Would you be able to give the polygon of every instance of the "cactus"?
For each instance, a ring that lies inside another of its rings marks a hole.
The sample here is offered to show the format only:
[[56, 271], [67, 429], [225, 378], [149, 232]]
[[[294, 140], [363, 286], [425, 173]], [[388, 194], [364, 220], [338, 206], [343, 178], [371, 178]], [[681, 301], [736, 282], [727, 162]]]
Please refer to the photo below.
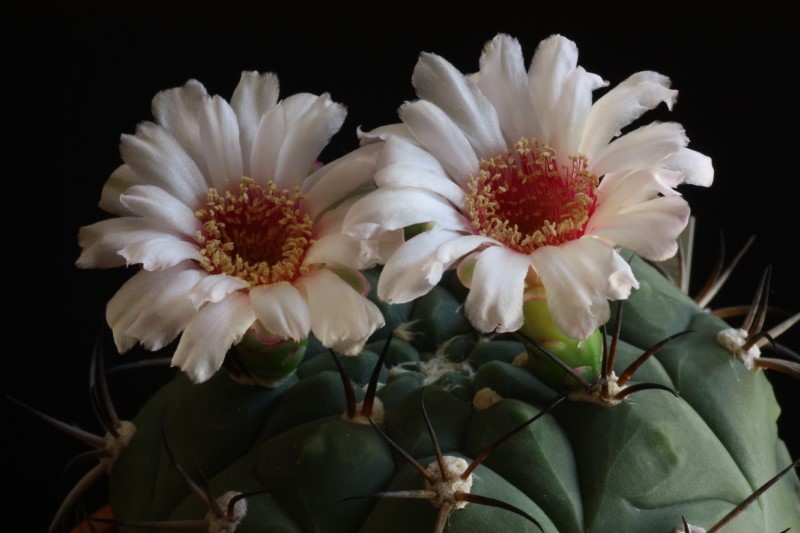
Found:
[[153, 101], [154, 122], [143, 123], [121, 142], [123, 163], [104, 186], [100, 207], [118, 216], [81, 228], [79, 267], [143, 266], [109, 301], [106, 317], [120, 353], [140, 344], [154, 352], [177, 342], [170, 362], [184, 373], [151, 397], [132, 422], [119, 421], [105, 391], [103, 363], [95, 358], [92, 401], [107, 433], [103, 437], [59, 426], [96, 449], [82, 456], [98, 460], [57, 511], [51, 531], [88, 485], [109, 473], [114, 523], [127, 530], [378, 532], [580, 531], [783, 531], [800, 525], [796, 463], [776, 434], [777, 402], [762, 368], [798, 375], [798, 363], [761, 357], [758, 351], [800, 316], [762, 332], [769, 282], [768, 270], [742, 328], [732, 328], [675, 287], [648, 262], [671, 258], [690, 214], [675, 188], [680, 185], [710, 186], [714, 173], [710, 158], [689, 148], [681, 125], [662, 122], [628, 130], [642, 112], [677, 99], [668, 78], [649, 70], [633, 74], [594, 103], [592, 92], [607, 83], [578, 65], [576, 44], [557, 34], [542, 41], [526, 71], [518, 41], [500, 33], [482, 51], [479, 75], [464, 75], [442, 57], [423, 53], [411, 77], [420, 98], [399, 109], [401, 123], [361, 133], [361, 147], [323, 166], [315, 159], [345, 118], [345, 107], [325, 95], [301, 93], [280, 100], [276, 74], [244, 71], [229, 103], [194, 80], [157, 94]]
[[[473, 329], [462, 313], [463, 288], [450, 276], [413, 304], [388, 305], [371, 296], [387, 318], [387, 325], [374, 333], [362, 354], [341, 360], [346, 386], [336, 369], [338, 360], [311, 337], [303, 363], [275, 388], [239, 384], [224, 368], [205, 383], [194, 384], [182, 373], [147, 402], [133, 421], [138, 430], [111, 470], [111, 502], [115, 518], [135, 524], [144, 521], [202, 520], [213, 512], [188, 486], [207, 481], [208, 494], [254, 493], [245, 498], [246, 512], [234, 531], [400, 532], [441, 530], [451, 532], [521, 531], [572, 532], [673, 532], [685, 522], [708, 529], [792, 461], [775, 428], [779, 408], [765, 373], [749, 371], [714, 339], [728, 324], [701, 308], [642, 259], [629, 256], [640, 286], [625, 304], [618, 343], [607, 333], [615, 348], [617, 374], [650, 348], [678, 332], [687, 332], [662, 345], [637, 370], [632, 380], [676, 391], [643, 390], [610, 407], [563, 399], [563, 394], [518, 362], [525, 345], [515, 334], [482, 335]], [[726, 526], [725, 532], [776, 532], [800, 528], [799, 480], [793, 469]], [[470, 497], [439, 512], [426, 491], [426, 480], [438, 472], [437, 449], [446, 457], [463, 458], [462, 467], [480, 457], [471, 474]], [[354, 403], [371, 397], [371, 376], [377, 377], [377, 399], [368, 419]], [[366, 272], [374, 283], [378, 272]]]

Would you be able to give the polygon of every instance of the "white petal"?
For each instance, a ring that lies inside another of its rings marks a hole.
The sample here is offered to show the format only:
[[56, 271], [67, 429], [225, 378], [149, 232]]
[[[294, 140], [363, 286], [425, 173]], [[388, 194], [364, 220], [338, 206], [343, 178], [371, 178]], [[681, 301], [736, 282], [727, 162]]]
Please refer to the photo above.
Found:
[[370, 268], [378, 264], [385, 264], [393, 255], [405, 242], [404, 230], [400, 229], [383, 233], [372, 239], [359, 239], [360, 245], [359, 260], [364, 266], [362, 269]]
[[108, 178], [103, 187], [99, 203], [99, 207], [104, 210], [111, 213], [122, 216], [128, 216], [133, 214], [131, 211], [120, 203], [120, 197], [130, 186], [142, 184], [142, 178], [133, 171], [126, 163], [118, 167]]
[[[343, 221], [349, 210], [360, 197], [354, 197], [346, 200], [332, 209], [325, 212], [314, 225], [313, 232], [313, 237], [316, 241], [304, 259], [304, 264], [309, 264], [313, 262], [331, 262], [357, 269], [368, 269], [385, 260], [396, 248], [404, 242], [403, 229], [386, 232], [369, 239], [356, 239], [350, 235], [341, 233]], [[324, 241], [325, 248], [320, 251], [315, 248]], [[336, 235], [345, 235], [344, 239]], [[337, 245], [342, 250], [336, 250]], [[334, 240], [328, 241], [329, 237]]]
[[437, 228], [462, 231], [472, 233], [471, 224], [452, 205], [438, 195], [422, 189], [406, 188], [385, 188], [376, 190], [357, 201], [350, 209], [344, 220], [342, 231], [358, 238], [371, 238], [383, 232], [400, 229], [413, 224], [433, 222]]
[[82, 250], [81, 254], [75, 264], [82, 268], [104, 268], [125, 266], [126, 262], [119, 252], [132, 244], [145, 242], [152, 239], [179, 239], [180, 237], [171, 234], [157, 222], [139, 217], [121, 217], [101, 221], [79, 229], [78, 240]]
[[311, 330], [324, 346], [331, 348], [346, 355], [356, 355], [361, 351], [366, 340], [375, 330], [384, 325], [383, 316], [375, 305], [356, 291], [348, 284], [331, 271], [323, 269], [311, 275], [300, 279], [298, 284], [305, 295], [311, 314]]
[[122, 135], [121, 152], [122, 158], [139, 177], [139, 183], [146, 183], [162, 188], [187, 205], [192, 206], [200, 205], [207, 193], [208, 186], [196, 163], [172, 135], [165, 129], [154, 124], [145, 122], [138, 125], [136, 135]]
[[339, 130], [346, 116], [346, 108], [340, 104], [333, 102], [326, 93], [316, 98], [310, 107], [296, 117], [287, 109], [287, 133], [282, 145], [275, 169], [274, 180], [280, 187], [288, 188], [300, 185], [309, 173], [318, 156], [334, 134]]
[[252, 308], [247, 293], [233, 293], [220, 302], [205, 305], [190, 322], [184, 331], [172, 360], [172, 366], [179, 366], [193, 382], [198, 383], [208, 380], [220, 367], [228, 350], [234, 344], [239, 342], [255, 320], [255, 314]]
[[564, 81], [569, 72], [577, 66], [578, 50], [574, 42], [559, 35], [553, 35], [539, 43], [532, 59], [528, 73], [530, 90], [533, 108], [538, 118], [535, 122], [536, 128], [533, 132], [532, 136], [543, 141], [550, 138], [551, 128], [553, 124], [552, 115], [555, 111], [560, 98]]
[[669, 89], [670, 79], [653, 72], [641, 72], [633, 75], [612, 89], [594, 103], [587, 120], [579, 152], [587, 156], [591, 162], [612, 139], [620, 134], [623, 128], [638, 118], [645, 112], [664, 102], [670, 109], [677, 96], [677, 91]]
[[199, 309], [207, 302], [215, 303], [221, 301], [229, 295], [235, 292], [248, 287], [248, 283], [241, 279], [236, 277], [225, 275], [207, 275], [194, 287], [189, 296], [195, 308]]
[[548, 306], [555, 323], [567, 336], [577, 339], [584, 339], [594, 332], [598, 327], [608, 321], [610, 314], [608, 300], [626, 299], [632, 288], [638, 288], [638, 284], [625, 260], [609, 246], [594, 238], [582, 238], [557, 247], [549, 246], [538, 249], [531, 255], [531, 261], [546, 290]]
[[653, 123], [643, 126], [620, 137], [609, 144], [599, 152], [594, 160], [590, 161], [591, 170], [600, 176], [607, 173], [646, 167], [651, 166], [667, 157], [676, 153], [685, 147], [688, 141], [681, 124], [671, 123]]
[[480, 75], [478, 86], [483, 94], [487, 97], [496, 111], [502, 131], [508, 144], [512, 144], [524, 137], [528, 138], [534, 136], [530, 123], [536, 118], [531, 99], [528, 78], [525, 68], [523, 56], [519, 41], [507, 35], [499, 34], [486, 45], [480, 59]]
[[564, 79], [570, 71], [577, 66], [578, 50], [574, 42], [558, 34], [554, 34], [543, 40], [537, 46], [529, 70], [529, 76], [535, 103], [545, 109], [554, 107], [560, 94], [560, 89]]
[[234, 111], [224, 99], [218, 96], [202, 101], [199, 118], [200, 138], [202, 143], [204, 159], [206, 163], [209, 182], [221, 192], [230, 190], [232, 184], [238, 184], [243, 175], [243, 165], [242, 154], [240, 145], [238, 120]]
[[284, 106], [278, 105], [270, 110], [262, 116], [256, 131], [250, 161], [250, 177], [262, 184], [274, 179], [275, 171], [282, 145], [286, 136], [286, 116]]
[[205, 87], [196, 80], [189, 80], [184, 86], [159, 92], [152, 100], [152, 111], [157, 123], [169, 131], [196, 164], [204, 176], [206, 172], [198, 122], [201, 103], [209, 97]]
[[431, 280], [440, 278], [444, 270], [448, 268], [454, 263], [481, 246], [486, 245], [497, 245], [501, 243], [493, 239], [479, 235], [459, 235], [449, 240], [437, 248], [435, 253], [426, 266], [426, 270], [429, 272], [428, 276]]
[[523, 320], [522, 308], [525, 283], [531, 264], [530, 257], [499, 246], [491, 246], [479, 253], [473, 275], [471, 287], [465, 303], [465, 314], [472, 324], [481, 331], [486, 332], [496, 331], [500, 333], [517, 330], [522, 326]]
[[281, 282], [272, 285], [256, 287], [250, 290], [250, 300], [257, 319], [267, 331], [283, 338], [300, 341], [308, 337], [311, 326], [311, 316], [306, 302], [298, 290], [287, 282]]
[[669, 169], [675, 170], [681, 172], [681, 179], [679, 183], [708, 187], [712, 184], [714, 176], [714, 171], [711, 158], [688, 148], [684, 148], [663, 162], [664, 166]]
[[443, 244], [459, 236], [459, 234], [451, 231], [441, 230], [431, 230], [417, 235], [410, 239], [398, 248], [387, 261], [381, 273], [377, 288], [378, 299], [391, 303], [404, 303], [415, 299], [429, 292], [438, 282], [445, 267], [439, 268], [438, 273], [432, 270], [429, 264], [435, 256], [436, 249]]
[[413, 162], [409, 164], [396, 164], [382, 169], [375, 174], [375, 183], [380, 187], [404, 187], [426, 189], [446, 199], [460, 211], [464, 211], [466, 207], [466, 197], [464, 191], [457, 185], [444, 173], [436, 173], [417, 167]]
[[196, 311], [187, 296], [188, 292], [205, 274], [190, 263], [184, 263], [175, 267], [157, 272], [141, 270], [126, 282], [109, 301], [106, 310], [107, 321], [112, 331], [118, 351], [124, 353], [140, 341], [148, 350], [157, 350], [162, 348], [174, 339], [183, 329]]
[[283, 107], [287, 120], [288, 124], [296, 121], [300, 116], [308, 111], [315, 103], [318, 100], [319, 96], [309, 93], [298, 93], [290, 96], [278, 103]]
[[[687, 176], [687, 172], [678, 170], [667, 168], [664, 161], [657, 166], [645, 169], [653, 178], [657, 183], [661, 194], [665, 196], [680, 196], [680, 192], [673, 188], [683, 183], [684, 178]], [[606, 177], [613, 176], [616, 178], [620, 175], [627, 174], [624, 172], [613, 174], [607, 174]]]
[[381, 168], [398, 164], [407, 164], [409, 160], [413, 160], [413, 164], [419, 168], [435, 174], [446, 174], [444, 169], [439, 161], [432, 155], [423, 148], [418, 145], [415, 140], [394, 136], [389, 136], [383, 144], [378, 163], [378, 167]]
[[544, 143], [554, 149], [564, 161], [566, 157], [578, 153], [581, 139], [592, 104], [592, 92], [595, 87], [592, 75], [588, 73], [581, 67], [576, 67], [569, 72], [565, 78], [561, 91], [561, 96], [551, 114], [549, 129], [549, 136], [541, 139]]
[[244, 175], [254, 177], [250, 172], [250, 157], [252, 152], [257, 130], [262, 116], [275, 106], [279, 95], [279, 84], [277, 76], [273, 73], [267, 73], [261, 74], [254, 71], [246, 71], [241, 74], [240, 81], [235, 90], [231, 99], [231, 106], [234, 110], [238, 119]]
[[301, 191], [304, 196], [302, 203], [303, 208], [313, 219], [317, 219], [323, 212], [346, 197], [362, 194], [374, 188], [373, 179], [375, 172], [377, 160], [383, 144], [375, 144], [359, 148], [324, 166], [311, 175], [303, 184]]
[[[354, 268], [365, 269], [385, 262], [397, 248], [405, 242], [403, 228], [388, 229], [381, 227], [373, 221], [355, 225], [344, 232], [344, 224], [350, 216], [355, 222], [358, 215], [354, 219], [350, 212], [364, 196], [353, 196], [327, 211], [315, 222], [314, 229], [315, 238], [336, 233], [344, 233], [356, 239], [358, 252], [347, 262], [338, 261]], [[370, 202], [365, 202], [360, 205], [370, 208]], [[461, 224], [462, 229], [469, 229], [466, 225]]]
[[349, 266], [355, 268], [363, 268], [366, 266], [361, 257], [361, 245], [359, 241], [347, 235], [339, 233], [333, 233], [316, 240], [307, 253], [303, 261], [303, 265], [333, 263]]
[[[655, 167], [651, 167], [630, 172], [619, 172], [605, 175], [597, 190], [597, 207], [587, 225], [587, 232], [591, 232], [591, 228], [602, 227], [605, 220], [616, 215], [619, 211], [652, 199], [660, 195], [669, 196], [680, 195], [664, 183], [662, 178], [666, 175], [667, 171]], [[668, 171], [676, 175], [677, 171]]]
[[202, 225], [192, 209], [159, 187], [148, 185], [137, 185], [127, 189], [120, 199], [120, 204], [135, 214], [153, 220], [174, 232], [188, 236], [193, 237], [197, 231], [202, 230]]
[[408, 126], [415, 138], [439, 161], [450, 176], [465, 191], [468, 176], [477, 174], [478, 168], [478, 158], [468, 140], [458, 127], [445, 112], [429, 102], [422, 100], [403, 105], [398, 112], [401, 118]]
[[409, 142], [403, 139], [392, 137], [386, 141], [378, 165], [379, 169], [374, 178], [376, 184], [380, 187], [414, 187], [428, 189], [442, 196], [447, 199], [461, 210], [465, 207], [465, 192], [449, 178], [441, 165], [431, 154]]
[[126, 260], [127, 265], [141, 264], [144, 269], [155, 271], [171, 267], [187, 260], [199, 261], [203, 258], [194, 242], [185, 242], [182, 238], [170, 235], [165, 235], [157, 238], [149, 238], [129, 244], [117, 252]]
[[362, 131], [360, 127], [357, 128], [357, 135], [362, 146], [382, 141], [386, 141], [393, 137], [399, 137], [409, 142], [416, 143], [416, 140], [406, 125], [402, 123], [397, 123], [378, 127], [369, 131]]
[[587, 225], [588, 233], [625, 247], [650, 260], [661, 261], [673, 256], [677, 250], [677, 238], [688, 222], [690, 211], [688, 203], [681, 197], [674, 196], [670, 197], [660, 197], [622, 209], [611, 216], [601, 218], [593, 216]]
[[336, 233], [341, 233], [342, 224], [347, 213], [350, 208], [362, 195], [355, 195], [346, 199], [326, 210], [322, 212], [314, 222], [312, 232], [312, 237], [317, 240], [329, 235]]
[[434, 104], [451, 118], [467, 138], [479, 157], [487, 158], [497, 154], [504, 149], [506, 144], [501, 132], [497, 114], [489, 101], [474, 84], [467, 81], [463, 74], [447, 61], [435, 54], [422, 53], [416, 65], [412, 77], [412, 82], [419, 97]]
[[[291, 141], [286, 145], [287, 138], [296, 137], [302, 133], [291, 133], [292, 129], [307, 127], [308, 119], [303, 116], [310, 113], [319, 120], [334, 120], [338, 111], [345, 111], [325, 98], [306, 93], [292, 95], [265, 114], [259, 125], [253, 153], [251, 157], [252, 177], [261, 181], [272, 180], [281, 188], [292, 188], [299, 184], [311, 169], [321, 147], [300, 165], [303, 169], [296, 176], [286, 162], [294, 156], [304, 157], [302, 149], [312, 150], [310, 147], [297, 146], [297, 142], [302, 143], [302, 139]], [[320, 105], [332, 105], [326, 113], [320, 114]], [[323, 133], [326, 126], [324, 122], [318, 128], [317, 134]], [[324, 147], [332, 132], [321, 146]], [[283, 172], [278, 171], [283, 166]], [[293, 151], [299, 148], [300, 152]]]

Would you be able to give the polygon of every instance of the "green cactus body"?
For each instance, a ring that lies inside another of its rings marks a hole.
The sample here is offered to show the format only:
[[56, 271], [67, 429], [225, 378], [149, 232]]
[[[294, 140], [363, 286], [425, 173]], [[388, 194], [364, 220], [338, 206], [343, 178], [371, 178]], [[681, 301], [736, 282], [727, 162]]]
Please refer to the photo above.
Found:
[[[676, 390], [679, 398], [660, 390], [640, 391], [613, 408], [566, 400], [496, 448], [474, 472], [471, 492], [505, 502], [533, 517], [546, 532], [673, 532], [682, 519], [707, 529], [791, 461], [775, 427], [780, 408], [764, 374], [751, 372], [716, 343], [714, 335], [727, 324], [707, 313], [637, 257], [631, 263], [642, 286], [626, 301], [616, 365], [622, 369], [650, 346], [679, 331], [694, 330], [662, 348], [637, 371], [634, 381], [658, 383]], [[217, 497], [227, 491], [269, 491], [247, 498], [247, 514], [235, 531], [376, 533], [433, 531], [438, 509], [422, 499], [375, 498], [377, 492], [423, 490], [425, 480], [368, 424], [343, 419], [346, 406], [342, 383], [330, 353], [309, 341], [307, 357], [293, 376], [274, 389], [235, 383], [224, 369], [206, 383], [194, 385], [181, 375], [150, 399], [134, 420], [139, 431], [112, 469], [111, 493], [114, 516], [124, 520], [202, 519], [209, 509], [188, 489], [169, 462], [161, 427], [178, 463], [197, 480], [193, 456]], [[471, 460], [498, 439], [548, 406], [561, 393], [512, 361], [525, 347], [511, 335], [482, 336], [470, 328], [459, 307], [464, 291], [448, 291], [448, 279], [427, 296], [394, 309], [383, 303], [390, 327], [377, 332], [361, 357], [341, 359], [360, 401], [389, 330], [405, 323], [406, 341], [394, 339], [389, 347], [377, 394], [386, 416], [383, 430], [399, 446], [426, 467], [437, 459], [420, 406], [421, 395], [443, 454]], [[726, 533], [800, 529], [797, 474], [792, 471], [725, 528]], [[539, 531], [528, 519], [507, 510], [471, 503], [447, 516], [445, 532]], [[491, 398], [485, 405], [473, 401], [479, 391]]]

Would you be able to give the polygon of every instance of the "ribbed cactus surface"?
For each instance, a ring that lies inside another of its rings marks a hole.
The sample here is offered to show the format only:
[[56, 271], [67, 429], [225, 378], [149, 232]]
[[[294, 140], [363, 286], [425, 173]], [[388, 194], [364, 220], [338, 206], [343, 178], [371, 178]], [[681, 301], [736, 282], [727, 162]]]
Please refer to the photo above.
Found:
[[[438, 287], [414, 303], [391, 306], [381, 303], [387, 322], [359, 356], [340, 358], [360, 402], [389, 335], [394, 332], [380, 374], [377, 395], [385, 417], [375, 422], [394, 443], [425, 467], [436, 469], [437, 460], [422, 405], [444, 456], [462, 458], [469, 464], [487, 448], [492, 452], [472, 473], [470, 493], [501, 501], [529, 515], [547, 532], [673, 532], [683, 521], [708, 529], [791, 461], [775, 425], [780, 410], [765, 374], [749, 371], [716, 342], [715, 334], [728, 325], [699, 307], [642, 260], [633, 257], [632, 265], [641, 285], [625, 304], [616, 361], [617, 373], [653, 345], [678, 332], [690, 331], [664, 346], [637, 371], [632, 381], [656, 383], [677, 391], [677, 397], [662, 390], [642, 390], [612, 408], [568, 399], [500, 444], [491, 445], [547, 407], [562, 394], [513, 361], [526, 347], [512, 334], [483, 336], [472, 328], [460, 309], [465, 292], [454, 278], [446, 278]], [[235, 532], [433, 532], [439, 511], [427, 499], [377, 497], [378, 493], [426, 490], [424, 476], [397, 452], [367, 420], [347, 420], [344, 387], [332, 355], [311, 339], [305, 361], [277, 388], [238, 384], [223, 369], [205, 383], [193, 384], [182, 374], [150, 399], [133, 421], [138, 431], [110, 471], [113, 514], [120, 520], [201, 520], [210, 510], [188, 487], [170, 460], [169, 447], [177, 465], [198, 482], [206, 476], [212, 493], [267, 491], [247, 497], [247, 512]], [[726, 533], [800, 530], [797, 474], [792, 471], [727, 526]], [[465, 533], [540, 531], [531, 520], [514, 511], [473, 502], [448, 514], [444, 531]]]

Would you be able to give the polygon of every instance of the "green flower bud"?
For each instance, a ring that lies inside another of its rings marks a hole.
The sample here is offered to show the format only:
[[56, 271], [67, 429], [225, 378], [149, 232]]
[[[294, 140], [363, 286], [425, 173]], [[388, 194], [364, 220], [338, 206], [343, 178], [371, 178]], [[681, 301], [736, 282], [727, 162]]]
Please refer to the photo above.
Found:
[[599, 329], [583, 340], [574, 339], [565, 335], [555, 324], [548, 308], [546, 298], [534, 293], [534, 297], [525, 301], [523, 305], [524, 322], [518, 333], [527, 350], [527, 359], [523, 365], [538, 378], [557, 390], [573, 390], [581, 388], [581, 384], [559, 365], [527, 339], [533, 340], [562, 361], [585, 380], [590, 383], [600, 371], [602, 359], [602, 337]]
[[266, 344], [257, 333], [251, 329], [244, 336], [242, 340], [236, 347], [237, 354], [239, 362], [245, 366], [260, 384], [271, 387], [277, 386], [292, 374], [303, 360], [306, 350], [308, 339], [300, 341], [288, 340]]

